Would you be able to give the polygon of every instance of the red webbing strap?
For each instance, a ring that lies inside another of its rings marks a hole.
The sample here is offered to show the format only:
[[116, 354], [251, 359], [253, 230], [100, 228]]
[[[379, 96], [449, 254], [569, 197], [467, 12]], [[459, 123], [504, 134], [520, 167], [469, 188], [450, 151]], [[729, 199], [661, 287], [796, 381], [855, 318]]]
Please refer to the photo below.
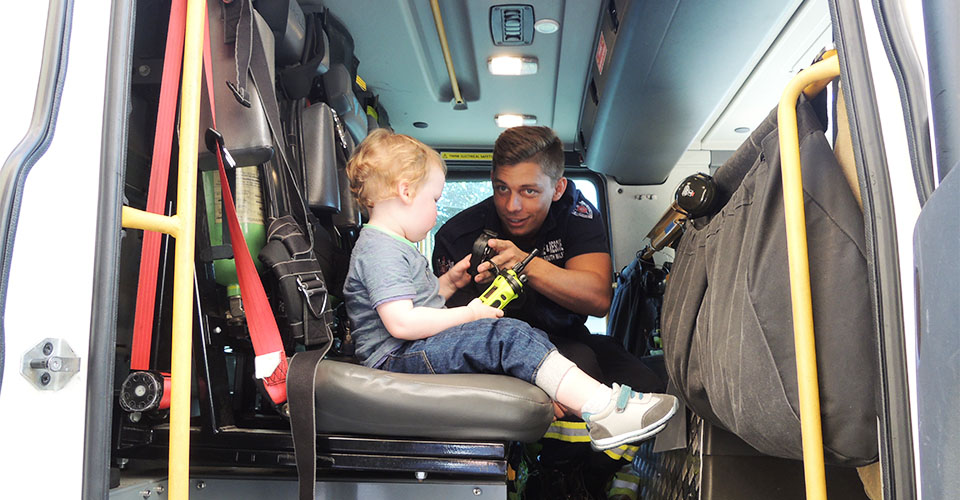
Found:
[[[287, 360], [276, 321], [242, 233], [223, 162], [221, 148], [216, 150], [225, 215], [228, 224], [241, 294], [243, 307], [255, 354], [258, 358], [279, 351], [279, 364], [271, 375], [262, 379], [266, 390], [272, 401], [277, 404], [285, 402], [287, 398], [286, 393]], [[216, 129], [216, 125], [209, 31], [209, 20], [205, 16], [204, 51], [204, 74], [213, 128]]]
[[[146, 208], [147, 212], [163, 214], [167, 191], [172, 143], [184, 43], [186, 18], [186, 0], [173, 0], [169, 19], [156, 127]], [[142, 244], [131, 354], [131, 370], [149, 370], [160, 251], [161, 233], [153, 231], [144, 231]]]

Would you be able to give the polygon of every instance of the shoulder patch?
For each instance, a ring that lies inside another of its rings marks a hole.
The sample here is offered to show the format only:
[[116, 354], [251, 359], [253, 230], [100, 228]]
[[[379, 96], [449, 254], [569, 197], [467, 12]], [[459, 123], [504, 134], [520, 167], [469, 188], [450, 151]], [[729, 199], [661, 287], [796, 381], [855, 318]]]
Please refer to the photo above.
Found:
[[572, 208], [571, 214], [582, 218], [589, 219], [593, 219], [593, 211], [589, 205], [585, 201], [581, 199], [577, 203], [573, 205], [573, 210]]

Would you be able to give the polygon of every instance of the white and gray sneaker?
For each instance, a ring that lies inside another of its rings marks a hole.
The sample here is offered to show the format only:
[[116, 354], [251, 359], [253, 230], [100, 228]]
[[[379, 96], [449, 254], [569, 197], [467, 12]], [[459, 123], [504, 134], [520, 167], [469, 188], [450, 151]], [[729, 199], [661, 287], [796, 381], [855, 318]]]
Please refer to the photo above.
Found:
[[652, 393], [640, 393], [632, 391], [629, 386], [614, 384], [609, 403], [600, 411], [595, 413], [583, 412], [582, 417], [587, 425], [593, 449], [604, 450], [651, 437], [663, 429], [666, 423], [679, 407], [679, 401], [672, 395]]

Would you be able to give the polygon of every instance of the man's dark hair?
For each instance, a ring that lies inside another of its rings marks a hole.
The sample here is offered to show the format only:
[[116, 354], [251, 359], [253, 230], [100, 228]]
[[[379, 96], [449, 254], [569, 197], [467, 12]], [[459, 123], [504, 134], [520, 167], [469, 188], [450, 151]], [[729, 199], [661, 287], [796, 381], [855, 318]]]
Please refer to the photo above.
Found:
[[505, 130], [495, 142], [492, 159], [494, 171], [498, 166], [511, 165], [523, 162], [533, 162], [539, 164], [546, 175], [553, 181], [559, 180], [563, 176], [564, 166], [564, 155], [562, 142], [549, 127], [541, 126], [517, 126]]

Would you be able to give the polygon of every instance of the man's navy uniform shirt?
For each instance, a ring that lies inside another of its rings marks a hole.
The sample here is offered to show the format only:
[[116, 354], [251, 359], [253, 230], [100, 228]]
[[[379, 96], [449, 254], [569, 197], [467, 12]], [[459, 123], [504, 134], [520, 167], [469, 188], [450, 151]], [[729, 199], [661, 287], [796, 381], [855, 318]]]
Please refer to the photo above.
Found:
[[[471, 253], [474, 241], [486, 229], [494, 231], [504, 239], [511, 239], [523, 252], [530, 252], [535, 247], [540, 249], [540, 257], [560, 267], [564, 267], [568, 259], [584, 254], [601, 252], [610, 253], [607, 230], [600, 214], [575, 186], [572, 181], [568, 181], [567, 187], [560, 199], [552, 203], [543, 224], [533, 239], [527, 242], [519, 242], [507, 237], [502, 228], [492, 197], [462, 211], [442, 226], [436, 236], [433, 258], [433, 270], [438, 277], [463, 257]], [[565, 308], [538, 293], [529, 286], [525, 286], [521, 295], [505, 308], [505, 316], [520, 319], [550, 334], [573, 337], [585, 332], [586, 315], [576, 313]], [[449, 307], [464, 305], [481, 294], [491, 283], [479, 284], [472, 282], [458, 291], [446, 301]]]

